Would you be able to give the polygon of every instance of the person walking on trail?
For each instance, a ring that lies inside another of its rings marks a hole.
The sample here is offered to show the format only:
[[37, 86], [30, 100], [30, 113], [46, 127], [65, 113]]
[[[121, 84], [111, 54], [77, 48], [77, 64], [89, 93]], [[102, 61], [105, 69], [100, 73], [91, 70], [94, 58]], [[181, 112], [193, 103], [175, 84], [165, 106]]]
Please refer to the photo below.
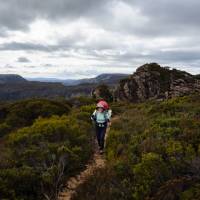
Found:
[[109, 109], [108, 103], [103, 100], [102, 100], [98, 102], [96, 108], [91, 117], [91, 118], [95, 123], [96, 133], [96, 137], [98, 142], [100, 154], [102, 154], [104, 149], [105, 137], [106, 132], [107, 128], [110, 124], [111, 123], [110, 121], [112, 113], [111, 109]]

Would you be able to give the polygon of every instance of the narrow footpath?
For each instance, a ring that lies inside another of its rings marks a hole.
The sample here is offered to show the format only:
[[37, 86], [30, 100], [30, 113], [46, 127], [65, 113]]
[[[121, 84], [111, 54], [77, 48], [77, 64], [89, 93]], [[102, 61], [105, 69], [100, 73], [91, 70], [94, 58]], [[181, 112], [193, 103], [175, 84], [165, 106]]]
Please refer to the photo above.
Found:
[[[93, 157], [86, 166], [86, 169], [76, 176], [75, 177], [71, 177], [67, 182], [64, 189], [59, 195], [59, 200], [70, 200], [72, 197], [76, 192], [76, 190], [80, 184], [84, 183], [86, 179], [93, 175], [95, 170], [99, 168], [103, 168], [105, 165], [105, 159], [104, 155], [100, 155], [99, 152], [97, 143], [95, 141], [95, 150], [93, 156]], [[107, 130], [105, 139], [105, 141], [108, 134], [110, 128], [107, 128]]]

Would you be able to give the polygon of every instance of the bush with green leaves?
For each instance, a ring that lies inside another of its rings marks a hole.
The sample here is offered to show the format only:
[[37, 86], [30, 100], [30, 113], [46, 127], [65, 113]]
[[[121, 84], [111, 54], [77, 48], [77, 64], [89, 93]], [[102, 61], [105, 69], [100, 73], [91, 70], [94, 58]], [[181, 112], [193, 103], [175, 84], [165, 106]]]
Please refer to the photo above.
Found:
[[108, 102], [112, 102], [113, 100], [113, 95], [109, 88], [106, 84], [102, 84], [98, 86], [97, 86], [94, 92], [93, 93], [93, 97], [98, 100], [99, 99], [103, 98], [105, 100]]
[[12, 103], [1, 105], [0, 110], [0, 129], [1, 131], [0, 136], [3, 136], [10, 132], [11, 130], [15, 130], [22, 127], [27, 126], [31, 126], [35, 119], [39, 117], [49, 117], [53, 115], [58, 115], [60, 116], [64, 114], [68, 114], [69, 113], [71, 109], [68, 103], [64, 101], [59, 101], [43, 99], [31, 99], [27, 100], [24, 100]]
[[[145, 200], [189, 200], [198, 199], [198, 195], [200, 191], [198, 184], [200, 180], [200, 94], [184, 97], [179, 97], [159, 102], [157, 101], [149, 101], [144, 103], [128, 105], [128, 104], [117, 103], [112, 107], [116, 107], [118, 116], [114, 120], [106, 142], [106, 157], [110, 174], [116, 174], [113, 177], [108, 175], [106, 180], [106, 170], [101, 171], [103, 179], [92, 178], [86, 183], [93, 187], [89, 189], [84, 183], [79, 189], [79, 193], [75, 196], [83, 198], [87, 195], [87, 199], [93, 199], [100, 200], [104, 193], [104, 199], [116, 199], [120, 200], [124, 199]], [[95, 194], [95, 182], [100, 185], [109, 182], [106, 188], [101, 188], [102, 190]], [[124, 184], [127, 191], [123, 197], [112, 190], [113, 181], [118, 191], [124, 191]], [[118, 110], [119, 104], [121, 109]]]
[[0, 166], [0, 199], [21, 200], [49, 199], [53, 200], [57, 199], [58, 195], [63, 183], [70, 177], [76, 174], [85, 167], [85, 165], [92, 155], [93, 150], [91, 126], [87, 119], [79, 119], [74, 115], [53, 116], [49, 118], [39, 118], [30, 126], [22, 128], [10, 134], [5, 141], [5, 145], [4, 149], [7, 154], [0, 158], [1, 161]]

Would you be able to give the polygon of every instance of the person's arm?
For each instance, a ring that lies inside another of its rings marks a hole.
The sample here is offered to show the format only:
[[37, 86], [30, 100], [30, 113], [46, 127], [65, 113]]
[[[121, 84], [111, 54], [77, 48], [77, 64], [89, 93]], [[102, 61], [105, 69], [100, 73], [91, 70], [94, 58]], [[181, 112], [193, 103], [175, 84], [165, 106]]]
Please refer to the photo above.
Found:
[[95, 110], [92, 115], [91, 118], [92, 121], [96, 121], [96, 110]]

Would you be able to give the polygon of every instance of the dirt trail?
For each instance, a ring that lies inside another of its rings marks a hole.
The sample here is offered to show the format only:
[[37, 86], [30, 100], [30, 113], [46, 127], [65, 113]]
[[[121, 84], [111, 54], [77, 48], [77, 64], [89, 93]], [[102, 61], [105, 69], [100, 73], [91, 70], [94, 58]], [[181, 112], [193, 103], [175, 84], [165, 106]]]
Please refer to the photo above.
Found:
[[[71, 177], [66, 184], [64, 191], [61, 192], [58, 199], [61, 200], [70, 200], [73, 195], [76, 191], [76, 189], [80, 184], [84, 183], [85, 180], [89, 177], [93, 175], [95, 170], [98, 168], [103, 168], [105, 165], [105, 159], [104, 155], [100, 155], [99, 152], [97, 143], [95, 143], [95, 151], [93, 155], [93, 160], [92, 158], [86, 166], [86, 169], [76, 176], [75, 177]], [[107, 129], [105, 140], [107, 136], [110, 128]]]

